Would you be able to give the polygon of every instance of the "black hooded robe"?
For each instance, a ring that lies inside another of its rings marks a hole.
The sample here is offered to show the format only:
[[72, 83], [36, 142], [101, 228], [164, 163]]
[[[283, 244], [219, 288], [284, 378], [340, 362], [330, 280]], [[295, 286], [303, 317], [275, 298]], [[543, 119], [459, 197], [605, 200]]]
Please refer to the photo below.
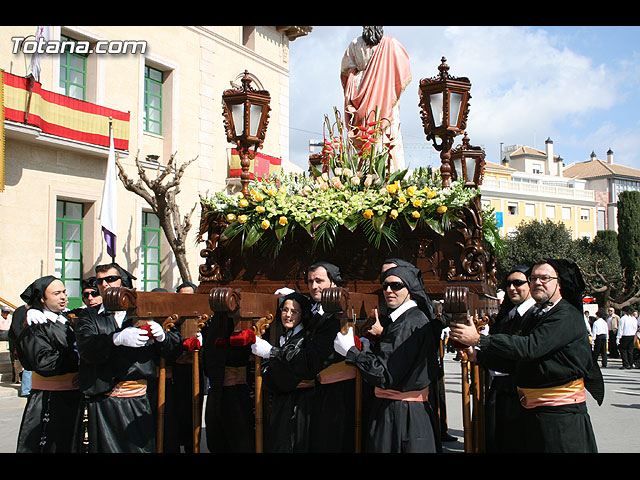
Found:
[[[76, 330], [77, 345], [80, 356], [80, 389], [85, 395], [76, 423], [74, 443], [74, 451], [96, 453], [154, 453], [156, 449], [156, 421], [151, 404], [150, 391], [131, 397], [117, 397], [109, 395], [120, 382], [131, 381], [143, 381], [151, 384], [157, 380], [157, 361], [160, 355], [172, 361], [182, 353], [182, 338], [177, 332], [165, 332], [166, 337], [163, 342], [149, 341], [145, 346], [137, 348], [113, 345], [114, 334], [132, 325], [132, 318], [125, 317], [119, 328], [113, 312], [100, 311], [96, 308], [86, 308], [81, 312]], [[88, 446], [85, 441], [85, 433], [88, 437]]]
[[[209, 389], [207, 394], [205, 414], [205, 431], [208, 450], [213, 453], [255, 453], [255, 423], [252, 375], [253, 370], [250, 363], [251, 350], [249, 345], [241, 346], [233, 346], [229, 344], [228, 332], [221, 334], [217, 333], [228, 327], [228, 320], [221, 316], [208, 325], [206, 332], [203, 332], [204, 342], [202, 350], [203, 370], [209, 381]], [[230, 381], [232, 374], [236, 380]]]
[[[315, 390], [315, 382], [313, 378], [304, 380], [293, 372], [287, 360], [287, 356], [294, 357], [299, 350], [304, 348], [306, 333], [304, 327], [289, 336], [283, 345], [274, 349], [270, 358], [262, 360], [262, 376], [264, 384], [270, 395], [270, 412], [265, 445], [265, 451], [272, 453], [305, 453], [310, 451], [310, 433], [311, 415]], [[288, 354], [283, 354], [281, 349], [285, 350]]]
[[[433, 337], [433, 331], [424, 313], [414, 306], [401, 314], [395, 321], [386, 325], [378, 342], [371, 347], [363, 345], [362, 350], [352, 347], [347, 353], [346, 362], [354, 365], [362, 372], [364, 381], [375, 387], [402, 392], [419, 391], [429, 388], [437, 354]], [[408, 401], [374, 397], [371, 407], [366, 451], [381, 453], [436, 453], [439, 449], [439, 442], [436, 437], [437, 423], [429, 401]]]
[[77, 376], [78, 370], [78, 355], [74, 348], [74, 337], [73, 328], [69, 322], [49, 321], [47, 323], [28, 325], [22, 330], [17, 340], [17, 350], [19, 359], [25, 369], [32, 371], [32, 386], [23, 415], [17, 440], [17, 453], [68, 453], [72, 451], [72, 443], [74, 422], [78, 412], [81, 394], [78, 388]]
[[[480, 337], [478, 363], [484, 363], [483, 356], [494, 355], [515, 362], [514, 379], [519, 388], [545, 388], [563, 385], [574, 380], [587, 377], [592, 367], [591, 349], [581, 313], [564, 298], [542, 315], [533, 314], [523, 327], [522, 335], [495, 334]], [[521, 451], [532, 453], [562, 452], [571, 453], [597, 453], [597, 446], [586, 404], [582, 402], [568, 405], [523, 408], [523, 426], [519, 440]]]

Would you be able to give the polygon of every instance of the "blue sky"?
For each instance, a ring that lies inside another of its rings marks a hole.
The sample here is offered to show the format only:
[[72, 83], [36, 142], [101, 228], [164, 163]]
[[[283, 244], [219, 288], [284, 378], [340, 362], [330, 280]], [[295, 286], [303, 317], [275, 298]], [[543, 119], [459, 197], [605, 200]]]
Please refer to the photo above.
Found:
[[[412, 80], [399, 101], [406, 162], [410, 168], [440, 164], [439, 155], [425, 138], [419, 114], [418, 86], [420, 79], [435, 76], [442, 56], [446, 57], [451, 75], [468, 77], [471, 81], [471, 104], [467, 132], [472, 144], [483, 146], [488, 161], [498, 162], [501, 143], [505, 145], [524, 144], [544, 150], [547, 137], [554, 141], [554, 153], [563, 157], [565, 165], [588, 160], [592, 151], [602, 160], [612, 148], [615, 162], [640, 169], [640, 27], [636, 26], [384, 26], [385, 34], [397, 37], [410, 56]], [[322, 139], [323, 116], [332, 114], [334, 107], [343, 108], [343, 96], [339, 76], [341, 59], [349, 42], [361, 33], [361, 26], [315, 26], [309, 35], [290, 43], [290, 158], [297, 164], [307, 168], [309, 139]]]

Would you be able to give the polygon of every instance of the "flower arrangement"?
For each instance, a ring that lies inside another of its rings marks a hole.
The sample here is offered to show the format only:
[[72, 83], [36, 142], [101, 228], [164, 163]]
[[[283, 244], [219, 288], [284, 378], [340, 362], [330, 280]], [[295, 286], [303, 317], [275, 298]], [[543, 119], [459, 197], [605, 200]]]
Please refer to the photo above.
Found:
[[443, 188], [439, 171], [428, 168], [420, 168], [410, 173], [406, 170], [390, 172], [388, 164], [391, 145], [385, 142], [384, 121], [374, 120], [365, 127], [347, 134], [336, 110], [336, 122], [331, 126], [327, 118], [323, 152], [324, 172], [313, 168], [310, 174], [269, 175], [250, 184], [250, 193], [247, 197], [240, 192], [234, 195], [218, 192], [208, 199], [201, 199], [210, 211], [224, 217], [228, 225], [221, 238], [228, 241], [240, 235], [244, 249], [259, 245], [277, 255], [283, 240], [298, 225], [313, 238], [313, 248], [333, 249], [339, 229], [345, 228], [352, 232], [360, 228], [374, 248], [385, 247], [391, 249], [399, 244], [402, 230], [406, 226], [413, 229], [426, 225], [440, 235], [458, 219], [461, 208], [469, 203], [479, 192], [475, 189], [465, 188], [461, 182], [454, 181], [449, 188]]

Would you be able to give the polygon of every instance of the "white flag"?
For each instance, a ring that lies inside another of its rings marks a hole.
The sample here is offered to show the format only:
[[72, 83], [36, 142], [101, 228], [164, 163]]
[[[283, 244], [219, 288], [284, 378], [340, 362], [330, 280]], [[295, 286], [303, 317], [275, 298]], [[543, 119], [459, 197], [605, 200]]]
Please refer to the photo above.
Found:
[[103, 191], [99, 216], [104, 237], [107, 247], [108, 253], [115, 261], [117, 223], [117, 175], [116, 170], [114, 142], [111, 121], [109, 125], [110, 139], [110, 144], [105, 182]]
[[[41, 71], [39, 54], [37, 50], [32, 54], [31, 62], [29, 68], [28, 75], [32, 75], [36, 81], [40, 82], [40, 71]], [[41, 41], [48, 42], [51, 38], [51, 26], [38, 26], [36, 32], [35, 39], [37, 44]]]

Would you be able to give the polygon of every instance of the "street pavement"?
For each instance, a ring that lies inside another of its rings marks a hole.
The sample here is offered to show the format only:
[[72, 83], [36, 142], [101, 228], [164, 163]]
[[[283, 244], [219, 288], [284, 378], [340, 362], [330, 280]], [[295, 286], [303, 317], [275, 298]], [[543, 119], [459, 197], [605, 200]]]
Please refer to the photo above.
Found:
[[[600, 453], [640, 453], [640, 444], [637, 439], [640, 428], [640, 369], [620, 370], [621, 362], [617, 359], [609, 359], [607, 368], [602, 369], [606, 390], [604, 402], [600, 407], [588, 393], [587, 404]], [[453, 360], [454, 354], [448, 352], [445, 356], [445, 383], [449, 434], [457, 437], [457, 441], [447, 442], [443, 445], [445, 453], [460, 453], [464, 452], [463, 439], [461, 389], [461, 378], [460, 363]], [[15, 453], [17, 435], [26, 399], [18, 396], [19, 384], [0, 383], [0, 453]], [[203, 428], [201, 452], [207, 453], [206, 443]]]

